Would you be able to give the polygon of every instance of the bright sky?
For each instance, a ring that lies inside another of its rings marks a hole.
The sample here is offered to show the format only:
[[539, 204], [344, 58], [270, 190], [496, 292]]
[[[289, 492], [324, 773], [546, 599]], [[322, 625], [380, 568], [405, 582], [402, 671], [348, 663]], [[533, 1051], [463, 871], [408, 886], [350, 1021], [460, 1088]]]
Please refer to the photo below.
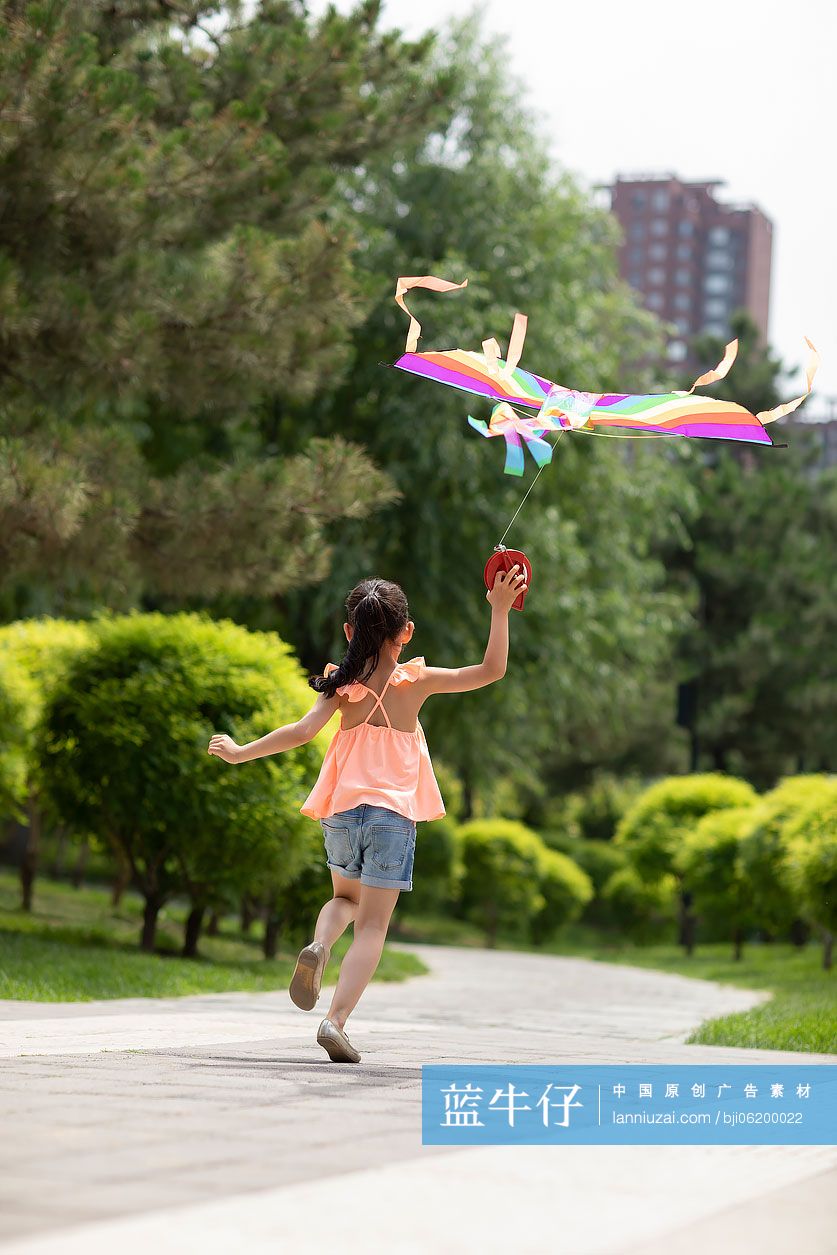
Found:
[[[837, 3], [833, 0], [705, 0], [682, 4], [672, 0], [564, 0], [484, 0], [484, 30], [505, 37], [510, 72], [526, 81], [529, 100], [551, 141], [556, 159], [589, 185], [611, 181], [615, 173], [671, 171], [686, 179], [719, 178], [727, 181], [718, 198], [757, 203], [774, 225], [770, 334], [771, 343], [789, 366], [804, 363], [803, 334], [811, 338], [823, 358], [810, 414], [823, 412], [827, 396], [837, 398], [837, 171], [833, 128], [837, 117]], [[384, 24], [413, 35], [474, 11], [473, 0], [384, 0]]]

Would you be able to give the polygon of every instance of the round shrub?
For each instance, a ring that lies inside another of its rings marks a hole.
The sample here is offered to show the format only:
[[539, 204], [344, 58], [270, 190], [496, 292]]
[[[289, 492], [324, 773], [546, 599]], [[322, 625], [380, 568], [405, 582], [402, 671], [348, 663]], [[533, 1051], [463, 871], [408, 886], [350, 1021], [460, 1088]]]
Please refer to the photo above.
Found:
[[785, 835], [789, 824], [793, 823], [800, 812], [829, 794], [829, 778], [823, 775], [800, 775], [784, 779], [753, 808], [741, 842], [741, 860], [743, 874], [749, 884], [755, 907], [757, 925], [772, 933], [785, 933], [799, 915], [799, 904], [789, 884], [786, 865], [788, 849]]
[[825, 791], [807, 805], [786, 828], [787, 850], [786, 875], [791, 892], [797, 896], [803, 917], [809, 920], [823, 939], [823, 965], [827, 970], [832, 966], [834, 937], [837, 932], [837, 780], [831, 778]]
[[206, 752], [212, 733], [225, 730], [241, 743], [257, 738], [284, 722], [293, 721], [311, 706], [311, 695], [304, 674], [288, 648], [274, 633], [250, 632], [228, 620], [215, 622], [205, 614], [133, 614], [101, 617], [95, 622], [95, 642], [73, 660], [58, 682], [45, 716], [41, 753], [45, 777], [59, 814], [69, 823], [93, 832], [123, 854], [146, 901], [142, 945], [151, 950], [160, 907], [176, 892], [188, 894], [196, 911], [228, 900], [268, 877], [278, 886], [289, 883], [306, 862], [305, 820], [298, 810], [321, 762], [323, 738], [282, 755], [231, 765]]
[[485, 929], [487, 945], [495, 946], [499, 931], [508, 930], [518, 935], [528, 932], [533, 917], [543, 909], [545, 900], [539, 886], [540, 873], [545, 846], [536, 833], [517, 821], [497, 819], [479, 819], [463, 824], [457, 832], [463, 872], [460, 897], [463, 914]]
[[741, 864], [741, 839], [751, 821], [752, 807], [747, 806], [708, 812], [686, 836], [675, 858], [675, 866], [682, 876], [685, 887], [691, 891], [699, 915], [710, 924], [721, 928], [733, 941], [735, 959], [741, 958], [744, 931], [754, 925], [755, 915], [752, 893]]
[[533, 917], [531, 923], [531, 939], [538, 944], [551, 937], [566, 924], [578, 918], [587, 904], [592, 899], [594, 890], [591, 878], [568, 856], [546, 848], [541, 852], [539, 886], [545, 905]]
[[757, 799], [755, 791], [744, 781], [718, 773], [708, 773], [666, 778], [649, 787], [627, 812], [618, 826], [614, 840], [625, 852], [642, 879], [653, 880], [675, 870], [675, 856], [685, 836], [705, 814], [722, 809], [753, 805]]
[[414, 914], [440, 912], [446, 910], [456, 896], [461, 872], [456, 826], [450, 818], [445, 818], [420, 824], [417, 833], [412, 891], [401, 895], [399, 899], [399, 913]]

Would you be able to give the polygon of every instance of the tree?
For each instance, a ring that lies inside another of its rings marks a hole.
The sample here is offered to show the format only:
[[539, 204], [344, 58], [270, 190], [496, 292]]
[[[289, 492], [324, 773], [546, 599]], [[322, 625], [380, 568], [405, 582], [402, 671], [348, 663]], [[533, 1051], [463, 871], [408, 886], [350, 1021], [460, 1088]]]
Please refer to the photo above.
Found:
[[364, 0], [348, 13], [313, 18], [300, 0], [261, 0], [259, 4], [139, 0], [129, 6], [56, 0], [49, 4], [6, 0], [0, 42], [0, 168], [5, 196], [0, 236], [0, 365], [4, 435], [0, 445], [0, 565], [7, 616], [30, 614], [34, 605], [86, 613], [98, 599], [126, 609], [144, 596], [178, 605], [227, 593], [271, 595], [291, 581], [319, 578], [327, 559], [326, 529], [336, 518], [357, 517], [393, 498], [388, 482], [356, 448], [340, 443], [302, 445], [287, 462], [280, 443], [261, 441], [252, 419], [254, 405], [274, 396], [309, 403], [320, 382], [346, 365], [350, 329], [364, 313], [367, 299], [354, 274], [353, 215], [341, 190], [348, 172], [395, 141], [424, 131], [444, 105], [446, 82], [427, 68], [431, 39], [410, 43], [378, 29], [380, 3]]
[[42, 777], [36, 749], [40, 721], [56, 687], [72, 660], [90, 644], [90, 633], [86, 624], [45, 617], [0, 626], [0, 658], [6, 669], [17, 676], [19, 684], [25, 683], [29, 697], [25, 746], [25, 767], [21, 800], [25, 807], [26, 829], [26, 844], [20, 868], [22, 911], [32, 911], [34, 887], [39, 865], [42, 830], [49, 817], [46, 811]]
[[832, 967], [834, 939], [837, 932], [837, 780], [831, 780], [827, 794], [812, 800], [785, 829], [788, 852], [786, 872], [791, 891], [796, 894], [803, 914], [820, 934], [823, 944], [823, 968], [829, 971]]
[[786, 778], [751, 809], [749, 822], [742, 835], [740, 852], [742, 869], [757, 910], [757, 923], [770, 933], [780, 935], [789, 931], [797, 944], [803, 944], [807, 930], [799, 917], [798, 898], [789, 885], [787, 873], [788, 847], [786, 837], [788, 826], [794, 823], [798, 815], [818, 799], [827, 795], [829, 788], [828, 778], [821, 775], [799, 775]]
[[457, 832], [463, 872], [461, 883], [461, 908], [466, 915], [485, 929], [486, 946], [495, 947], [500, 930], [527, 931], [546, 903], [540, 884], [544, 855], [549, 852], [536, 834], [517, 821], [493, 820], [474, 820], [461, 826]]
[[322, 742], [315, 742], [283, 755], [281, 764], [270, 757], [231, 767], [206, 752], [211, 735], [221, 727], [244, 741], [258, 738], [279, 723], [297, 718], [309, 706], [307, 685], [287, 646], [273, 634], [251, 633], [228, 621], [213, 623], [204, 615], [135, 614], [97, 617], [95, 646], [75, 660], [57, 687], [44, 722], [41, 753], [46, 784], [55, 805], [67, 822], [85, 827], [124, 854], [145, 900], [141, 947], [152, 951], [159, 910], [175, 892], [188, 894], [194, 907], [185, 941], [186, 952], [194, 952], [204, 910], [247, 889], [268, 867], [276, 880], [290, 880], [304, 861], [306, 824], [298, 810], [322, 760]]
[[[837, 658], [837, 612], [831, 590], [831, 564], [837, 529], [837, 471], [815, 472], [813, 448], [802, 425], [771, 427], [774, 440], [787, 435], [791, 447], [737, 450], [719, 446], [706, 450], [695, 467], [700, 509], [689, 526], [689, 544], [670, 558], [671, 567], [686, 572], [699, 591], [698, 614], [682, 640], [682, 664], [697, 685], [697, 733], [702, 754], [717, 769], [744, 774], [762, 788], [794, 770], [829, 770], [837, 752], [837, 734], [832, 716]], [[779, 402], [783, 365], [759, 342], [757, 329], [746, 314], [733, 320], [742, 348], [728, 379], [712, 386], [713, 395], [731, 397], [758, 412]], [[716, 361], [722, 345], [710, 338], [700, 342], [701, 358]]]
[[707, 813], [686, 836], [676, 855], [676, 865], [688, 890], [693, 896], [698, 914], [716, 926], [722, 926], [733, 942], [733, 956], [736, 961], [742, 959], [745, 930], [758, 921], [758, 906], [741, 860], [742, 837], [746, 832], [753, 808], [745, 805]]
[[677, 878], [680, 897], [679, 941], [690, 954], [694, 947], [695, 918], [692, 909], [692, 892], [683, 881], [677, 853], [689, 833], [705, 815], [728, 809], [753, 806], [757, 795], [747, 782], [718, 774], [706, 773], [660, 780], [642, 794], [620, 821], [614, 839], [615, 844], [625, 851], [634, 869], [642, 879], [652, 883], [672, 874]]
[[[355, 333], [353, 368], [313, 416], [288, 406], [281, 427], [284, 438], [296, 441], [315, 428], [358, 440], [392, 475], [402, 495], [398, 506], [378, 515], [375, 528], [352, 521], [339, 530], [332, 573], [320, 586], [287, 594], [282, 629], [297, 645], [306, 665], [317, 668], [340, 647], [340, 606], [353, 582], [374, 572], [399, 580], [408, 592], [421, 652], [443, 666], [479, 658], [487, 629], [481, 584], [482, 566], [531, 481], [531, 465], [522, 484], [502, 476], [502, 451], [469, 430], [464, 420], [473, 399], [381, 367], [396, 358], [404, 341], [405, 321], [392, 300], [393, 278], [404, 270], [470, 279], [468, 290], [447, 298], [412, 295], [425, 327], [424, 345], [478, 346], [486, 334], [505, 335], [517, 308], [530, 314], [525, 364], [588, 389], [628, 385], [632, 361], [654, 346], [659, 329], [618, 278], [615, 224], [569, 176], [555, 168], [533, 121], [521, 110], [503, 52], [466, 27], [440, 55], [455, 61], [459, 87], [453, 119], [424, 143], [406, 140], [394, 158], [365, 165], [350, 186], [369, 240], [360, 260], [377, 303]], [[671, 711], [657, 680], [685, 616], [681, 597], [665, 591], [666, 570], [652, 553], [652, 538], [679, 530], [689, 496], [678, 449], [627, 445], [575, 434], [563, 439], [508, 540], [524, 544], [534, 563], [535, 581], [524, 616], [514, 615], [510, 682], [426, 710], [430, 744], [463, 778], [468, 812], [474, 811], [475, 792], [517, 768], [612, 761], [629, 749], [639, 731], [658, 746]]]

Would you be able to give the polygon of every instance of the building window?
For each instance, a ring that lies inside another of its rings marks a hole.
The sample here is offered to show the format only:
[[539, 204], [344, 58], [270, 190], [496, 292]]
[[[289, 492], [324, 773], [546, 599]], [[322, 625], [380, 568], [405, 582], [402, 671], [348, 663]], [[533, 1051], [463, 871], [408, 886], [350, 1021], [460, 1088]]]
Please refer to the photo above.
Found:
[[687, 355], [687, 346], [683, 341], [677, 340], [673, 340], [668, 344], [667, 351], [668, 359], [674, 362], [679, 362], [684, 360]]
[[665, 272], [664, 268], [655, 266], [650, 268], [647, 272], [647, 278], [649, 283], [658, 284], [662, 284], [665, 279]]
[[666, 219], [662, 218], [654, 218], [651, 223], [651, 233], [658, 236], [668, 234], [668, 223]]
[[634, 208], [641, 209], [645, 207], [645, 193], [641, 190], [636, 190], [631, 195], [631, 202]]
[[705, 277], [704, 285], [705, 291], [709, 293], [718, 294], [727, 292], [729, 285], [728, 279], [726, 275], [718, 274], [710, 274]]
[[723, 299], [715, 298], [708, 298], [704, 304], [704, 313], [707, 318], [725, 318], [728, 313], [727, 303]]
[[688, 268], [680, 267], [675, 271], [675, 281], [680, 286], [689, 286], [691, 283], [691, 273]]
[[669, 203], [669, 198], [667, 190], [659, 189], [653, 193], [651, 202], [654, 209], [659, 211], [668, 209]]
[[705, 333], [720, 337], [725, 337], [728, 333], [729, 328], [727, 324], [719, 321], [711, 321], [705, 323], [703, 329]]
[[690, 310], [691, 306], [691, 298], [688, 293], [680, 292], [675, 295], [674, 300], [674, 305], [676, 309], [686, 311]]
[[708, 269], [717, 270], [730, 270], [733, 266], [733, 259], [728, 252], [716, 249], [707, 251], [706, 260], [706, 265]]
[[681, 237], [686, 238], [692, 237], [695, 232], [694, 225], [691, 221], [685, 220], [681, 220], [678, 224], [678, 233]]
[[725, 244], [729, 242], [730, 236], [729, 229], [724, 227], [712, 227], [708, 233], [710, 242], [714, 244]]
[[660, 243], [654, 243], [649, 246], [648, 253], [650, 259], [657, 260], [664, 260], [667, 254], [667, 249], [665, 245]]
[[643, 222], [638, 221], [631, 224], [629, 230], [629, 237], [635, 240], [643, 239], [645, 235], [645, 226]]
[[675, 320], [675, 324], [682, 335], [688, 335], [691, 330], [691, 321], [687, 318], [680, 317]]
[[646, 303], [647, 307], [658, 311], [663, 308], [664, 302], [662, 294], [656, 292], [647, 294], [646, 299]]
[[644, 251], [642, 246], [633, 245], [629, 250], [628, 254], [630, 262], [637, 263], [642, 263], [644, 256]]
[[641, 271], [633, 270], [629, 274], [629, 283], [636, 288], [642, 288], [643, 284], [643, 275]]
[[682, 243], [677, 245], [676, 255], [679, 260], [690, 260], [692, 255], [692, 250], [690, 245], [686, 243]]

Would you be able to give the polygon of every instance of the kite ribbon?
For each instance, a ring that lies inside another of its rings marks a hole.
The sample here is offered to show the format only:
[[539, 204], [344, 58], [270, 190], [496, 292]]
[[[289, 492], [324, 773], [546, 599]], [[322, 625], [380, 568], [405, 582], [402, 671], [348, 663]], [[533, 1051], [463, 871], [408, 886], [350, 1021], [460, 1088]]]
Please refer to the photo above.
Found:
[[514, 319], [508, 352], [502, 372], [498, 368], [498, 360], [500, 356], [500, 348], [495, 338], [486, 339], [482, 342], [482, 346], [489, 374], [511, 377], [521, 358], [528, 324], [528, 317], [522, 313], [516, 312]]
[[423, 288], [442, 293], [467, 287], [468, 280], [457, 283], [429, 275], [423, 276], [403, 276], [398, 278], [396, 287], [395, 300], [399, 307], [411, 318], [406, 341], [405, 352], [414, 353], [417, 348], [418, 339], [421, 333], [421, 325], [408, 309], [404, 299], [405, 294], [413, 288]]
[[756, 416], [762, 423], [766, 424], [775, 420], [781, 418], [797, 409], [811, 392], [814, 378], [820, 364], [820, 357], [814, 345], [808, 338], [804, 337], [809, 349], [808, 359], [806, 369], [806, 391], [801, 396], [767, 411], [759, 412]]
[[699, 376], [688, 391], [677, 395], [690, 395], [697, 387], [713, 383], [725, 377], [736, 359], [738, 348], [738, 340], [737, 338], [725, 345], [725, 352], [723, 357], [716, 367]]
[[545, 430], [554, 429], [555, 424], [550, 422], [546, 426], [533, 416], [525, 417], [519, 416], [506, 402], [495, 405], [488, 423], [468, 416], [468, 423], [485, 437], [504, 436], [506, 443], [506, 459], [504, 469], [506, 474], [521, 476], [524, 470], [523, 444], [526, 445], [538, 466], [542, 467], [552, 460], [552, 446], [542, 437]]

